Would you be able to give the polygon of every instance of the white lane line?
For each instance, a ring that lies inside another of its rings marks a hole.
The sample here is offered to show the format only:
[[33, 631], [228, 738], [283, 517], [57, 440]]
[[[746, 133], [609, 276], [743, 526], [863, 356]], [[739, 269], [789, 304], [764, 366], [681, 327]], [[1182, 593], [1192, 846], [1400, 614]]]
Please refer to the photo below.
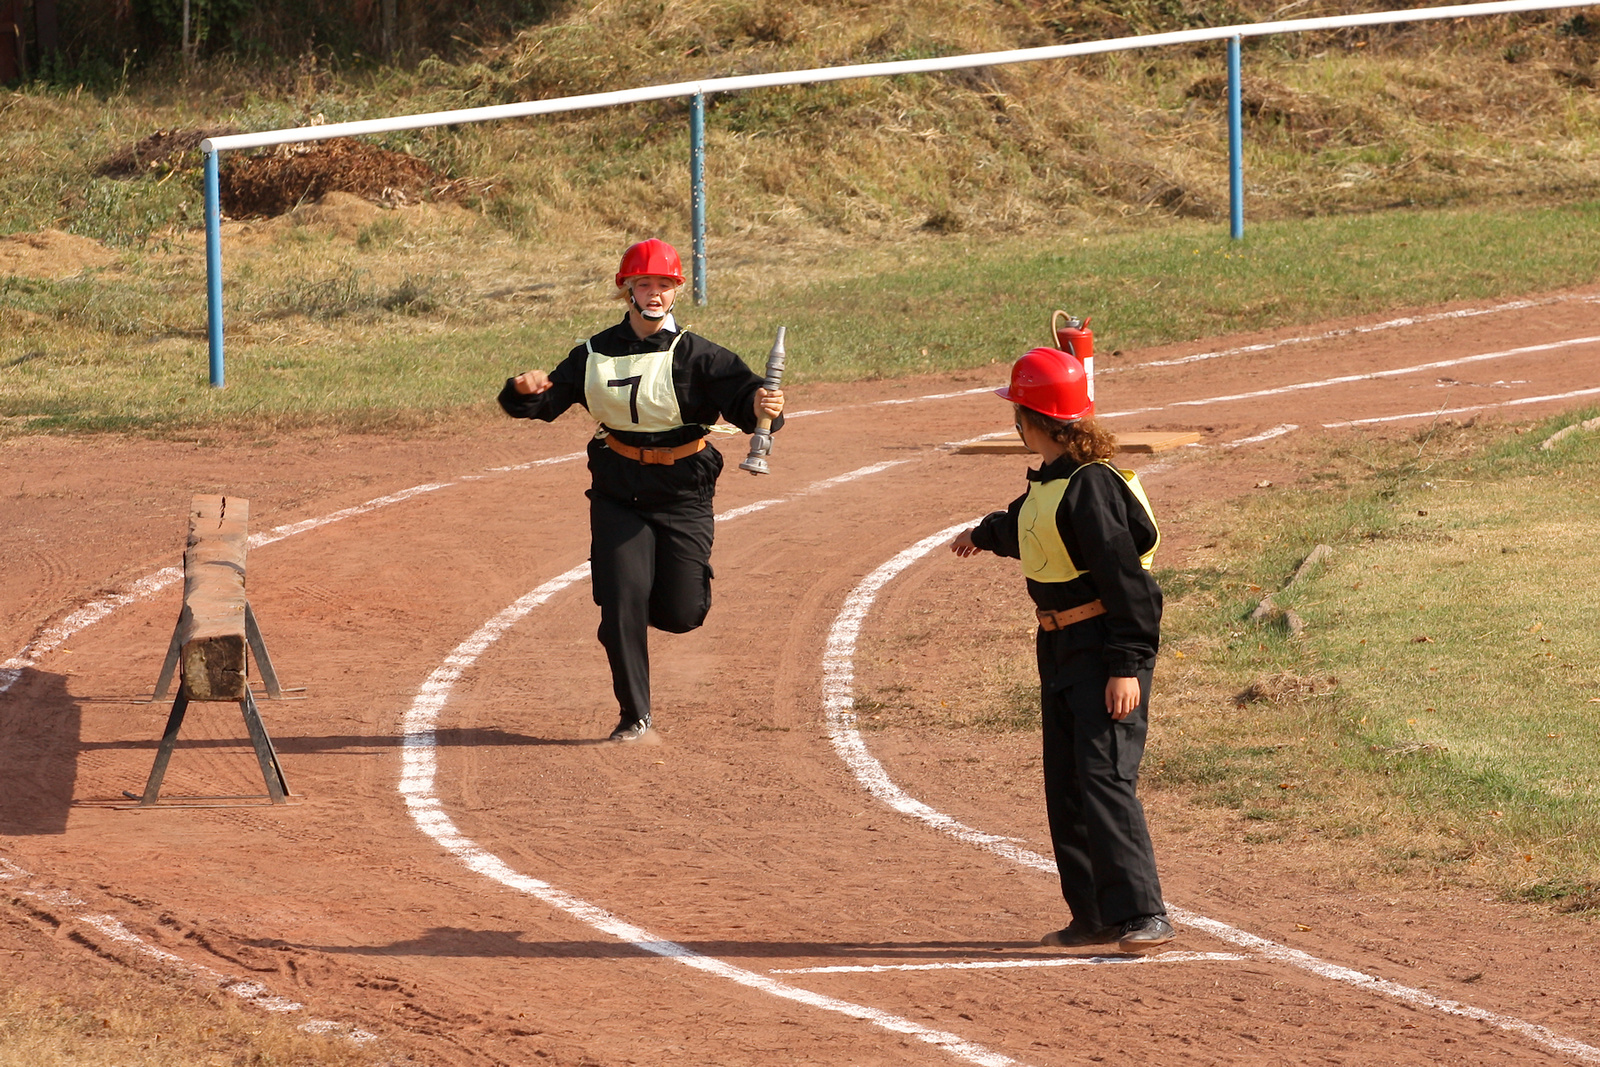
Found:
[[986, 386], [977, 388], [910, 398], [878, 400], [866, 406], [888, 406], [912, 404], [927, 401], [960, 398], [994, 391], [993, 387]]
[[[0, 665], [0, 694], [7, 692], [24, 672], [80, 631], [112, 614], [115, 610], [155, 595], [183, 577], [182, 567], [168, 567], [130, 583], [122, 589], [97, 599], [72, 612], [56, 624], [48, 627], [18, 652]], [[467, 475], [450, 482], [419, 485], [322, 516], [276, 527], [271, 530], [250, 536], [248, 543], [251, 548], [257, 548], [349, 518], [365, 514], [429, 493], [474, 480], [479, 476]], [[493, 469], [491, 473], [504, 473], [569, 461], [584, 456], [580, 453]]]
[[1178, 366], [1236, 355], [1268, 351], [1276, 348], [1383, 331], [1440, 321], [1469, 318], [1573, 301], [1588, 303], [1600, 302], [1600, 297], [1584, 295], [1571, 295], [1539, 300], [1519, 300], [1482, 308], [1474, 308], [1416, 316], [1406, 316], [1371, 325], [1331, 330], [1316, 334], [1295, 337], [1175, 358], [1119, 367], [1105, 367], [1097, 373], [1108, 374], [1152, 367]]
[[1231, 953], [1164, 952], [1153, 956], [1086, 956], [1061, 958], [942, 962], [938, 963], [907, 964], [846, 965], [770, 970], [770, 974], [866, 973], [902, 971], [1023, 969], [1074, 966], [1096, 966], [1138, 964], [1240, 961], [1255, 958]]
[[[586, 562], [533, 591], [500, 613], [458, 649], [419, 691], [418, 703], [437, 694], [439, 708], [455, 678], [508, 627], [558, 591], [588, 576], [590, 567]], [[298, 1011], [304, 1006], [272, 995], [265, 986], [235, 978], [189, 962], [142, 941], [112, 916], [79, 916], [83, 921], [115, 940], [131, 945], [143, 954], [208, 981], [269, 1011]], [[169, 568], [131, 585], [127, 590], [102, 599], [74, 613], [6, 664], [26, 659], [10, 678], [0, 677], [0, 693], [4, 692], [25, 667], [78, 631], [125, 605], [150, 595], [182, 577], [181, 569]], [[950, 1035], [927, 1029], [888, 1014], [838, 1001], [850, 1014], [899, 1033], [917, 1037], [985, 1067], [1009, 1067], [1017, 1062]], [[419, 827], [432, 836], [430, 825], [455, 841], [462, 841], [435, 800], [432, 806], [416, 796], [411, 774], [414, 750], [425, 742], [431, 766], [432, 726], [415, 735], [408, 728], [404, 743], [405, 775], [401, 780], [401, 792]], [[415, 487], [316, 519], [285, 525], [251, 538], [253, 548], [455, 484], [439, 483]], [[913, 461], [904, 459], [875, 464], [812, 484], [795, 495], [804, 496]], [[347, 1032], [353, 1041], [373, 1040], [376, 1036], [329, 1020], [313, 1020], [302, 1027], [316, 1033]], [[768, 500], [724, 513], [718, 520], [727, 521], [786, 501]], [[493, 469], [495, 473], [514, 471], [581, 458], [580, 454]], [[25, 871], [0, 856], [0, 881], [29, 876]], [[739, 968], [698, 957], [682, 962], [716, 973], [717, 965], [737, 972]], [[668, 943], [650, 937], [641, 947], [659, 954], [677, 955], [657, 950]], [[60, 893], [50, 900], [59, 906], [83, 904]], [[521, 877], [485, 852], [483, 862], [497, 864], [514, 879]], [[818, 997], [817, 1006], [840, 1010], [830, 998]], [[792, 999], [818, 996], [794, 989]], [[443, 670], [450, 680], [440, 690], [437, 684]], [[47, 894], [22, 890], [22, 894], [47, 899]], [[767, 983], [771, 981], [751, 972], [741, 972]]]
[[[131, 584], [127, 589], [87, 605], [44, 633], [0, 666], [0, 695], [9, 690], [23, 671], [82, 628], [104, 617], [116, 608], [148, 596], [181, 577], [181, 571], [171, 568]], [[1137, 365], [1141, 367], [1162, 367], [1268, 350], [1272, 348], [1439, 321], [1506, 312], [1568, 301], [1600, 302], [1600, 296], [1564, 296], [1538, 301], [1515, 301], [1488, 307], [1393, 319], [1374, 325], [1332, 331]], [[276, 530], [284, 536], [310, 529], [454, 483], [415, 487], [353, 509]], [[959, 398], [994, 391], [987, 387], [903, 399], [878, 401], [873, 405], [896, 405], [925, 401]], [[584, 458], [584, 452], [559, 457], [488, 469], [486, 473], [505, 473]], [[1101, 417], [1110, 418], [1161, 410], [1157, 408], [1105, 413]], [[832, 413], [835, 408], [793, 412], [788, 418]], [[140, 592], [139, 585], [160, 578], [159, 586]], [[1115, 368], [1102, 367], [1100, 375], [1137, 367]], [[482, 475], [463, 476], [458, 482], [478, 480]]]
[[[78, 632], [124, 605], [149, 597], [182, 577], [180, 568], [167, 568], [87, 605], [46, 630], [12, 657], [0, 664], [0, 695], [8, 691], [26, 670]], [[1596, 297], [1577, 297], [1535, 302], [1521, 301], [1486, 308], [1391, 320], [1387, 323], [1192, 356], [1139, 366], [1163, 366], [1345, 335], [1461, 317], [1520, 309], [1572, 298], [1596, 303]], [[282, 527], [251, 538], [252, 548], [436, 490], [481, 479], [483, 475], [465, 475], [452, 482], [418, 486], [349, 509]], [[1199, 405], [1325, 386], [1363, 379], [1443, 367], [1555, 346], [1535, 346], [1525, 349], [1420, 365], [1412, 368], [1298, 384], [1271, 390], [1178, 403], [1171, 405], [1100, 414], [1105, 419], [1157, 412], [1171, 406]], [[993, 391], [989, 386], [912, 398], [878, 401], [865, 406], [897, 405], [970, 396]], [[485, 474], [507, 473], [584, 458], [585, 452], [488, 469]], [[796, 412], [789, 418], [829, 413], [836, 409]], [[1589, 338], [1560, 344], [1576, 344], [1596, 339]]]
[[121, 590], [95, 600], [72, 612], [55, 625], [47, 627], [23, 649], [0, 665], [0, 694], [7, 692], [26, 669], [35, 665], [43, 656], [57, 648], [76, 633], [109, 615], [118, 608], [151, 596], [182, 578], [182, 568], [167, 568], [132, 582]]
[[1251, 444], [1259, 443], [1291, 433], [1299, 428], [1297, 424], [1281, 424], [1258, 434], [1233, 441], [1224, 443], [1221, 447], [1228, 448], [1233, 448]]
[[[867, 748], [856, 726], [853, 691], [853, 661], [861, 627], [877, 594], [886, 584], [933, 549], [943, 546], [971, 523], [962, 523], [930, 536], [901, 552], [865, 577], [849, 595], [830, 630], [823, 662], [823, 700], [831, 740], [843, 760], [868, 793], [895, 810], [918, 819], [948, 835], [1026, 867], [1056, 876], [1055, 863], [1006, 839], [974, 829], [906, 794]], [[1518, 1018], [1467, 1005], [1318, 958], [1169, 904], [1169, 912], [1178, 923], [1201, 929], [1223, 941], [1252, 950], [1263, 957], [1415, 1006], [1474, 1020], [1519, 1035], [1555, 1051], [1591, 1063], [1600, 1063], [1600, 1049]]]
[[1482, 411], [1497, 408], [1559, 401], [1600, 394], [1600, 386], [1558, 394], [1530, 397], [1458, 408], [1438, 409], [1430, 411], [1380, 417], [1357, 419], [1323, 424], [1323, 428], [1338, 428], [1423, 418], [1437, 418], [1442, 416]]
[[[259, 982], [230, 975], [191, 961], [153, 945], [127, 929], [121, 921], [110, 915], [86, 913], [87, 903], [60, 890], [39, 890], [18, 888], [11, 890], [19, 896], [36, 899], [55, 909], [70, 911], [72, 920], [96, 930], [109, 940], [128, 947], [137, 953], [187, 977], [201, 980], [258, 1008], [273, 1013], [287, 1014], [305, 1010], [303, 1004], [275, 995]], [[357, 1043], [366, 1043], [377, 1040], [377, 1035], [348, 1025], [327, 1020], [309, 1020], [298, 1027], [303, 1031], [321, 1034], [340, 1034]], [[33, 876], [28, 872], [0, 856], [0, 882], [26, 880]]]
[[[168, 567], [130, 583], [122, 589], [93, 600], [42, 631], [18, 652], [0, 664], [0, 696], [12, 688], [25, 670], [33, 667], [79, 632], [110, 615], [117, 609], [153, 596], [183, 578], [182, 567]], [[258, 548], [353, 517], [362, 515], [430, 493], [483, 479], [483, 474], [461, 476], [452, 481], [415, 486], [322, 516], [283, 525], [249, 537], [249, 548]], [[505, 474], [583, 459], [587, 453], [580, 452], [489, 469], [484, 474]], [[764, 501], [748, 507], [746, 511], [759, 510], [776, 502]]]
[[[402, 774], [397, 788], [418, 828], [475, 873], [565, 912], [604, 934], [642, 950], [776, 997], [846, 1016], [928, 1044], [979, 1067], [1023, 1067], [1015, 1060], [948, 1032], [933, 1029], [882, 1010], [806, 990], [705, 955], [654, 934], [539, 879], [521, 873], [462, 834], [449, 817], [434, 790], [438, 772], [436, 727], [451, 691], [466, 670], [523, 617], [590, 573], [586, 562], [546, 582], [495, 615], [451, 652], [420, 688], [403, 720]], [[885, 470], [910, 460], [900, 460], [873, 465], [813, 484], [795, 496], [802, 496]], [[718, 521], [726, 521], [751, 512], [755, 505], [718, 515]], [[762, 501], [762, 507], [786, 501]]]
[[1163, 411], [1171, 408], [1198, 407], [1220, 403], [1285, 395], [1290, 393], [1358, 382], [1376, 380], [1481, 362], [1600, 343], [1600, 336], [1590, 336], [1478, 354], [1447, 360], [1432, 361], [1405, 367], [1352, 374], [1200, 399], [1193, 399], [1118, 412], [1102, 413], [1103, 418], [1121, 417]]

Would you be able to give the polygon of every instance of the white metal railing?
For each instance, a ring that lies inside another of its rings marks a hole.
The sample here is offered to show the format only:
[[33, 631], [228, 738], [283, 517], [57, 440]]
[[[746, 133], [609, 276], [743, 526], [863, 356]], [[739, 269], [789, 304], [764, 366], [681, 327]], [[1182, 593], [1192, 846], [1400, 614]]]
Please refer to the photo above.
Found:
[[201, 143], [202, 152], [216, 152], [316, 140], [557, 113], [702, 94], [821, 83], [848, 79], [950, 71], [1229, 39], [1399, 23], [1591, 6], [1596, 6], [1595, 0], [1497, 0], [1483, 3], [1195, 29], [1072, 44], [953, 56], [716, 78], [526, 102], [209, 138]]
[[208, 324], [212, 386], [224, 385], [221, 303], [220, 204], [217, 164], [220, 152], [319, 140], [533, 116], [688, 96], [692, 101], [691, 120], [694, 248], [693, 266], [696, 301], [705, 301], [703, 153], [704, 97], [708, 94], [823, 83], [848, 79], [950, 71], [1222, 40], [1228, 42], [1231, 216], [1233, 237], [1242, 237], [1242, 137], [1239, 113], [1239, 42], [1243, 38], [1413, 22], [1597, 6], [1596, 0], [1493, 0], [1489, 2], [1204, 28], [1006, 51], [716, 78], [526, 102], [214, 137], [199, 145], [205, 156], [205, 215], [207, 232]]

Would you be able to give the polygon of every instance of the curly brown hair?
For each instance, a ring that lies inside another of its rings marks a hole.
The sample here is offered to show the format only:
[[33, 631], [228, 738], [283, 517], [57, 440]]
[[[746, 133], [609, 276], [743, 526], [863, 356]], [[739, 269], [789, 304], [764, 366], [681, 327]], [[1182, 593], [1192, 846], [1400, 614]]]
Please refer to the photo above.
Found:
[[1066, 455], [1079, 465], [1113, 458], [1117, 450], [1115, 435], [1092, 416], [1072, 421], [1063, 421], [1019, 405], [1014, 405], [1017, 419], [1026, 421], [1038, 431], [1048, 436], [1063, 447]]

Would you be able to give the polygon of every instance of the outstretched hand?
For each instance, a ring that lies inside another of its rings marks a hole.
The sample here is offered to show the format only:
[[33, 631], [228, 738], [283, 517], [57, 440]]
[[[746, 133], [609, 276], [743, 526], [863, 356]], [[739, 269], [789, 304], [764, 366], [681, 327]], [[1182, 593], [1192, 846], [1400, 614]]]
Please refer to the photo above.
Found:
[[982, 551], [972, 540], [973, 528], [964, 531], [958, 535], [951, 544], [951, 549], [958, 557], [966, 558]]

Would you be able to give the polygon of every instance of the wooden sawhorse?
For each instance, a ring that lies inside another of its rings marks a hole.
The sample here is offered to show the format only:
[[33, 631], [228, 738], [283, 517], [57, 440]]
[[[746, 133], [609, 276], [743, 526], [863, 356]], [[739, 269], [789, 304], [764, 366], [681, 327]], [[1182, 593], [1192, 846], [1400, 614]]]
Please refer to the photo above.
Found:
[[274, 804], [284, 804], [290, 793], [274, 747], [264, 725], [248, 682], [248, 655], [253, 655], [268, 697], [279, 700], [284, 696], [254, 614], [245, 596], [245, 556], [247, 548], [248, 499], [201, 494], [192, 498], [189, 536], [184, 559], [184, 601], [152, 699], [165, 699], [175, 673], [180, 673], [178, 689], [143, 795], [124, 792], [141, 807], [155, 806], [188, 706], [193, 701], [238, 702], [266, 786], [266, 795], [189, 797], [185, 800], [208, 801], [265, 799]]

